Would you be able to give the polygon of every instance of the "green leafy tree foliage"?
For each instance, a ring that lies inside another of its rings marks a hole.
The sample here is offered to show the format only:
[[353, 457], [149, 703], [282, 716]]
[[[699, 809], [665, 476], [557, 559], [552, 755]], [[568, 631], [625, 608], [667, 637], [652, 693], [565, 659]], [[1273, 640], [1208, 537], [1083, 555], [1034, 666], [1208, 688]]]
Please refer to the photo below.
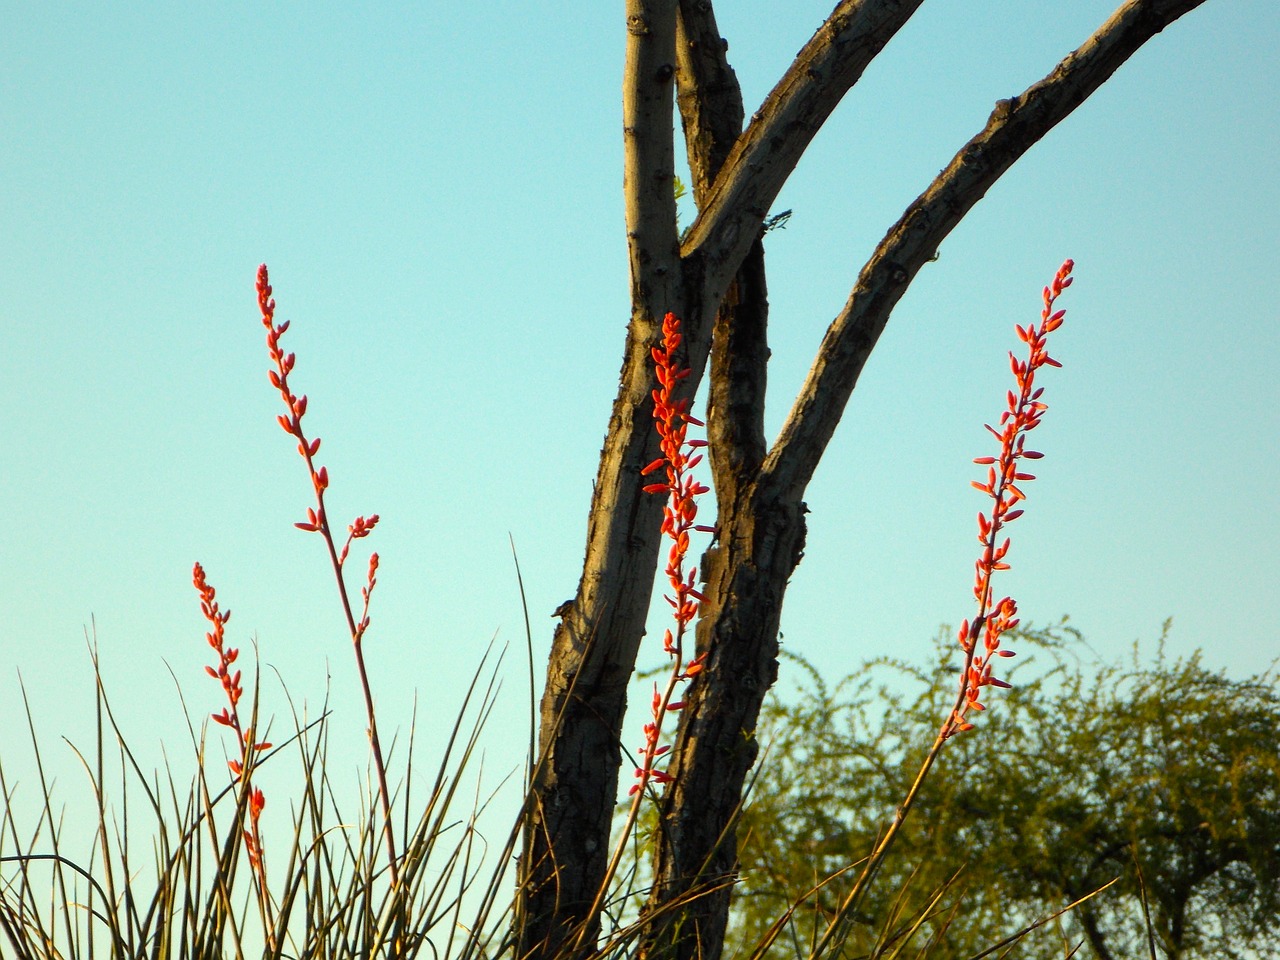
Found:
[[[1237, 681], [1206, 667], [1199, 656], [1170, 661], [1161, 642], [1155, 662], [1098, 665], [1075, 659], [1084, 646], [1072, 629], [1063, 627], [1023, 634], [1020, 646], [1038, 650], [974, 730], [953, 739], [930, 777], [893, 855], [858, 912], [847, 955], [917, 956], [969, 957], [1115, 882], [1073, 909], [1037, 927], [1015, 948], [1014, 957], [1061, 957], [1083, 942], [1079, 957], [1280, 957], [1280, 694], [1273, 674]], [[760, 740], [771, 745], [743, 817], [742, 887], [735, 902], [737, 943], [754, 944], [788, 905], [798, 905], [780, 935], [778, 953], [802, 952], [823, 927], [913, 779], [923, 752], [955, 696], [954, 642], [943, 636], [933, 671], [919, 671], [892, 660], [873, 663], [833, 687], [801, 660], [804, 679], [798, 698], [767, 702]]]

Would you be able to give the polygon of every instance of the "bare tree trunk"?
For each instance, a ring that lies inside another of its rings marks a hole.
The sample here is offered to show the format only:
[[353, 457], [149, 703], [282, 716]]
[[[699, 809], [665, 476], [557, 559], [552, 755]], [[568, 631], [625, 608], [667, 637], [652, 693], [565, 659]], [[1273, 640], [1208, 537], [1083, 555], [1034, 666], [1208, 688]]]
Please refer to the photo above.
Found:
[[626, 221], [631, 273], [632, 309], [620, 381], [594, 487], [583, 572], [576, 595], [556, 629], [540, 711], [539, 760], [526, 825], [516, 923], [518, 956], [552, 956], [574, 941], [585, 923], [591, 945], [600, 920], [587, 915], [605, 873], [621, 755], [620, 738], [626, 695], [648, 609], [659, 542], [662, 502], [641, 492], [641, 468], [658, 454], [651, 414], [652, 371], [649, 353], [666, 310], [681, 308], [679, 247], [673, 186], [674, 158], [671, 123], [674, 74], [675, 0], [627, 0], [624, 106]]
[[[987, 123], [890, 230], [860, 274], [844, 308], [830, 325], [813, 367], [775, 444], [766, 451], [763, 424], [767, 308], [761, 222], [813, 136], [875, 55], [920, 5], [920, 0], [849, 0], [839, 3], [741, 133], [742, 103], [708, 0], [628, 0], [624, 105], [625, 187], [633, 305], [621, 376], [593, 494], [583, 577], [555, 635], [541, 711], [540, 756], [522, 857], [517, 939], [518, 957], [550, 957], [577, 942], [592, 947], [600, 918], [588, 915], [606, 868], [620, 757], [621, 725], [656, 566], [662, 503], [641, 491], [640, 469], [658, 455], [651, 417], [649, 353], [666, 310], [682, 316], [691, 375], [683, 386], [693, 393], [711, 353], [710, 455], [718, 500], [717, 542], [704, 559], [705, 595], [697, 637], [708, 666], [689, 689], [668, 771], [676, 778], [663, 801], [650, 917], [663, 919], [649, 934], [646, 952], [692, 960], [719, 960], [737, 859], [732, 824], [756, 750], [753, 733], [763, 697], [776, 677], [777, 631], [787, 582], [803, 554], [804, 491], [893, 307], [948, 233], [1022, 154], [1101, 85], [1144, 41], [1204, 0], [1131, 0], [1041, 82], [997, 106]], [[672, 95], [676, 80], [699, 215], [681, 243], [677, 236], [673, 192]]]

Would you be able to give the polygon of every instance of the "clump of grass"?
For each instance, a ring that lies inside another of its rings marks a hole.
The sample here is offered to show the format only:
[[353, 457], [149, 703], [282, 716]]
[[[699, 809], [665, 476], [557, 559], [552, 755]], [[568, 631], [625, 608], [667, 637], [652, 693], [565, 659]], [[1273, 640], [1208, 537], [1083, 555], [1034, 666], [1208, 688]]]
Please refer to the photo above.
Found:
[[[265, 265], [258, 271], [258, 299], [272, 363], [270, 378], [289, 411], [278, 421], [298, 442], [316, 500], [299, 528], [320, 534], [336, 577], [341, 609], [350, 632], [366, 709], [376, 789], [353, 811], [340, 801], [329, 763], [329, 710], [312, 719], [289, 698], [293, 733], [276, 747], [259, 734], [260, 687], [255, 672], [247, 717], [240, 654], [225, 638], [231, 610], [222, 607], [202, 565], [192, 571], [215, 662], [205, 670], [220, 684], [226, 704], [198, 729], [187, 719], [196, 772], [185, 780], [168, 765], [162, 775], [144, 772], [117, 723], [92, 644], [97, 736], [91, 756], [77, 753], [89, 777], [95, 820], [91, 853], [71, 857], [25, 694], [40, 799], [36, 825], [20, 828], [14, 813], [16, 793], [0, 765], [0, 931], [14, 960], [81, 958], [362, 957], [471, 956], [490, 948], [500, 915], [502, 880], [518, 834], [513, 830], [487, 870], [482, 854], [490, 849], [474, 825], [487, 800], [475, 797], [466, 813], [456, 813], [458, 796], [495, 697], [497, 664], [486, 654], [467, 688], [433, 777], [423, 790], [414, 775], [412, 725], [399, 786], [393, 792], [362, 653], [379, 556], [371, 554], [356, 616], [343, 574], [351, 545], [373, 532], [378, 516], [357, 517], [339, 547], [327, 517], [328, 470], [315, 460], [321, 444], [302, 430], [308, 400], [289, 387], [296, 359], [279, 346], [289, 322], [275, 323], [275, 304]], [[267, 844], [260, 821], [267, 797], [254, 780], [259, 769], [287, 762], [296, 763], [297, 793], [275, 800], [293, 805], [293, 835]], [[234, 736], [231, 760], [215, 762], [209, 732], [226, 729]], [[141, 853], [135, 837], [142, 822], [153, 827]]]

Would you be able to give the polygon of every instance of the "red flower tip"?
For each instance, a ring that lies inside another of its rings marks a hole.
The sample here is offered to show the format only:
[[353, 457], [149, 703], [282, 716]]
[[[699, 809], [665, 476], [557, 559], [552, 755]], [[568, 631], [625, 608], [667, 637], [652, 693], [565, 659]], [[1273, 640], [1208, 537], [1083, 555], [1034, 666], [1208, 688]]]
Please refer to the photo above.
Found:
[[641, 475], [648, 475], [663, 467], [667, 462], [665, 457], [661, 457], [656, 459], [644, 467], [641, 471]]

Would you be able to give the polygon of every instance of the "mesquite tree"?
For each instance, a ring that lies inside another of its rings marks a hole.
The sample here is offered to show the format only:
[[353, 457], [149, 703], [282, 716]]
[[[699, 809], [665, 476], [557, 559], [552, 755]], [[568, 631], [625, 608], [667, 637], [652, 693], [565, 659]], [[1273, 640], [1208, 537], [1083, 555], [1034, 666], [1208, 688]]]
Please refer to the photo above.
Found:
[[[786, 585], [803, 552], [805, 490], [892, 309], [944, 239], [1012, 163], [1095, 91], [1147, 40], [1204, 0], [1129, 0], [1038, 83], [996, 104], [987, 122], [893, 224], [857, 276], [847, 302], [832, 322], [777, 438], [770, 447], [762, 430], [768, 345], [763, 219], [813, 137], [876, 55], [913, 14], [923, 0], [841, 0], [746, 124], [742, 96], [709, 0], [626, 0], [623, 105], [625, 213], [632, 303], [619, 384], [593, 490], [582, 578], [555, 631], [540, 715], [539, 757], [526, 824], [516, 931], [519, 957], [544, 957], [594, 943], [618, 785], [626, 696], [645, 626], [661, 537], [662, 500], [643, 492], [642, 469], [659, 455], [652, 417], [653, 371], [650, 356], [668, 311], [682, 318], [689, 375], [681, 389], [691, 397], [705, 373], [709, 379], [708, 441], [717, 512], [715, 540], [699, 565], [705, 587], [696, 643], [706, 666], [686, 691], [659, 816], [647, 951], [665, 956], [719, 960], [737, 858], [733, 822], [757, 749], [753, 735], [762, 700], [776, 677], [778, 627]], [[682, 235], [676, 223], [674, 107], [679, 108], [698, 217]]]

